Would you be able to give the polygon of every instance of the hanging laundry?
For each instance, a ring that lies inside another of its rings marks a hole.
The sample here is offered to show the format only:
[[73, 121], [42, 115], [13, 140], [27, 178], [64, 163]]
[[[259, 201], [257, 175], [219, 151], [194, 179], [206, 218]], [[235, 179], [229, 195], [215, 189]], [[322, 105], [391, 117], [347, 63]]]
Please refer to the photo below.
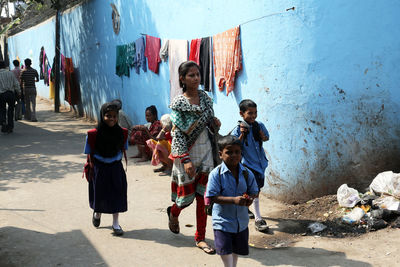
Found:
[[43, 67], [44, 83], [45, 85], [49, 86], [50, 76], [49, 68], [50, 70], [51, 68], [51, 66], [47, 57], [47, 55], [45, 55], [44, 58]]
[[169, 40], [164, 40], [164, 42], [161, 47], [159, 54], [161, 60], [165, 62], [167, 61], [168, 57], [168, 52]]
[[44, 75], [43, 64], [45, 53], [44, 48], [42, 45], [39, 57], [39, 65], [40, 69], [39, 76], [42, 81], [44, 79]]
[[191, 39], [190, 49], [189, 60], [196, 62], [197, 64], [201, 63], [199, 61], [200, 53], [200, 49], [201, 39], [193, 39], [192, 41]]
[[236, 72], [242, 69], [242, 61], [240, 41], [240, 30], [239, 26], [236, 27], [231, 29], [217, 35], [213, 36], [213, 47], [214, 69], [216, 81], [220, 91], [224, 90], [223, 89], [224, 83], [226, 83], [226, 90], [227, 96], [234, 89]]
[[55, 82], [55, 75], [56, 77], [55, 69], [56, 57], [53, 57], [53, 62], [51, 67], [50, 78], [50, 83], [53, 82]]
[[55, 82], [50, 80], [49, 93], [49, 99], [54, 99], [55, 97]]
[[65, 74], [65, 57], [62, 53], [61, 56], [61, 62], [60, 71], [64, 72], [62, 73]]
[[169, 64], [170, 74], [170, 102], [178, 95], [182, 94], [182, 89], [179, 85], [179, 78], [178, 69], [180, 64], [188, 60], [188, 40], [169, 40], [168, 51]]
[[129, 69], [133, 67], [134, 66], [136, 50], [135, 47], [135, 43], [131, 43], [129, 44], [116, 46], [116, 74], [121, 77], [121, 76], [126, 75], [124, 76], [130, 77], [130, 73]]
[[121, 77], [124, 75], [128, 77], [130, 76], [128, 64], [127, 66], [126, 61], [127, 55], [126, 46], [124, 45], [117, 45], [116, 48], [116, 75], [120, 76]]
[[145, 49], [145, 42], [143, 37], [139, 37], [135, 42], [136, 50], [136, 55], [134, 63], [134, 66], [137, 74], [141, 73], [140, 72], [140, 67], [142, 67], [142, 69], [145, 73], [147, 70], [146, 66]]
[[205, 37], [207, 38], [202, 38], [200, 42], [199, 57], [199, 62], [201, 79], [201, 83], [204, 87], [204, 90], [207, 91], [211, 92], [212, 90], [212, 53], [211, 48], [212, 50], [211, 41], [211, 37]]
[[129, 68], [133, 68], [134, 66], [136, 54], [136, 46], [134, 42], [127, 44], [126, 47], [127, 57], [127, 61], [126, 61]]
[[153, 36], [146, 35], [146, 41], [145, 56], [147, 59], [148, 65], [148, 69], [154, 72], [154, 73], [158, 73], [159, 63], [161, 60], [159, 54], [161, 46], [161, 39]]
[[64, 86], [65, 92], [65, 99], [70, 105], [74, 105], [78, 104], [79, 100], [79, 84], [76, 73], [75, 74], [72, 58], [65, 58], [65, 78], [64, 82], [65, 82]]
[[54, 99], [55, 97], [55, 75], [56, 77], [55, 69], [56, 57], [53, 57], [53, 62], [51, 67], [49, 71], [49, 86], [50, 84], [49, 91], [49, 99]]

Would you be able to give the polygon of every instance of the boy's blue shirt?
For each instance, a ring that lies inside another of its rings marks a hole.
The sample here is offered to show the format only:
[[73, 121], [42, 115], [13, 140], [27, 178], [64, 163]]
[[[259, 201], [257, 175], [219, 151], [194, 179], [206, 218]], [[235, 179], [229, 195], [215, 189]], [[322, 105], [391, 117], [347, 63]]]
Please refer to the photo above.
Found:
[[[268, 165], [268, 161], [266, 157], [265, 152], [262, 145], [260, 149], [259, 143], [254, 139], [253, 132], [253, 127], [251, 126], [249, 132], [247, 136], [247, 141], [248, 145], [245, 144], [244, 139], [242, 142], [242, 164], [256, 171], [264, 176], [264, 172]], [[258, 122], [260, 128], [269, 139], [269, 134], [265, 126], [262, 122]], [[239, 125], [233, 130], [232, 135], [239, 137], [241, 133]]]
[[[103, 157], [98, 154], [94, 154], [94, 157], [98, 160], [105, 163], [111, 163], [115, 161], [118, 161], [122, 159], [122, 151], [119, 151], [116, 156], [109, 158]], [[90, 154], [92, 153], [91, 148], [88, 142], [88, 136], [86, 136], [86, 140], [84, 150], [84, 154]], [[128, 139], [124, 146], [125, 150], [128, 150]]]
[[[258, 192], [258, 187], [253, 174], [240, 163], [239, 164], [239, 181], [236, 185], [236, 179], [223, 161], [222, 163], [211, 171], [209, 175], [206, 193], [206, 197], [223, 196], [227, 196], [231, 197], [242, 196], [246, 191], [248, 195], [256, 195]], [[236, 233], [243, 231], [248, 227], [249, 220], [248, 213], [248, 206], [241, 206], [233, 204], [222, 204], [214, 203], [212, 211], [213, 230], [220, 230], [225, 232]], [[247, 170], [248, 174], [247, 184], [243, 174], [243, 170]]]

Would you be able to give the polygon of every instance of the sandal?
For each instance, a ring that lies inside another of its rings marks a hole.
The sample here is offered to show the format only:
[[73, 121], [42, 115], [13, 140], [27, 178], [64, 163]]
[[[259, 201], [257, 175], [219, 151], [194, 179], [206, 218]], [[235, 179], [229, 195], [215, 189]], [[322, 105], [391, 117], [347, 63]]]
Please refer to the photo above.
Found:
[[171, 208], [173, 207], [169, 206], [167, 209], [167, 212], [169, 223], [168, 225], [171, 232], [177, 234], [179, 234], [180, 231], [179, 222], [176, 223], [172, 222], [171, 217], [170, 219], [171, 213]]
[[170, 176], [171, 174], [171, 170], [166, 170], [161, 172], [160, 171], [159, 176]]
[[152, 171], [156, 173], [157, 172], [161, 172], [165, 171], [166, 167], [165, 169], [165, 166], [161, 166], [161, 167], [155, 169]]
[[[196, 246], [203, 251], [208, 254], [212, 255], [216, 253], [215, 249], [214, 249], [210, 246], [203, 240], [198, 242], [196, 242]], [[198, 245], [202, 242], [206, 245], [204, 246], [202, 246]]]

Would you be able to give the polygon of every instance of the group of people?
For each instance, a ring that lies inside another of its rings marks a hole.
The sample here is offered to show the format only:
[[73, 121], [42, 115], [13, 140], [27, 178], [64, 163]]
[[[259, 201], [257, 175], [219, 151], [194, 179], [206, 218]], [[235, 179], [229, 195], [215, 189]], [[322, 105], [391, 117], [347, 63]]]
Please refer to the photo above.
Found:
[[[256, 230], [263, 232], [268, 231], [268, 227], [260, 212], [259, 196], [260, 190], [264, 185], [264, 173], [268, 163], [262, 144], [269, 139], [269, 134], [263, 123], [257, 121], [257, 105], [251, 100], [242, 100], [239, 106], [242, 119], [229, 135], [220, 137], [218, 133], [221, 123], [214, 115], [212, 99], [203, 91], [198, 89], [200, 82], [200, 68], [194, 61], [187, 61], [178, 66], [179, 82], [183, 92], [172, 101], [170, 114], [157, 123], [157, 111], [153, 105], [146, 109], [146, 120], [151, 124], [133, 127], [130, 134], [117, 123], [122, 103], [115, 100], [102, 105], [98, 126], [89, 132], [86, 140], [85, 151], [94, 167], [93, 177], [89, 179], [89, 200], [93, 213], [92, 222], [95, 227], [99, 226], [102, 213], [114, 214], [112, 227], [114, 235], [122, 235], [123, 231], [118, 220], [118, 214], [127, 210], [127, 188], [126, 175], [121, 162], [129, 143], [138, 145], [139, 157], [144, 161], [150, 154], [154, 158], [154, 151], [158, 149], [164, 151], [153, 160], [161, 162], [163, 171], [171, 167], [171, 199], [173, 204], [167, 208], [168, 224], [170, 231], [176, 234], [180, 233], [179, 218], [181, 211], [192, 204], [196, 199], [196, 231], [195, 236], [196, 246], [209, 254], [219, 254], [225, 266], [236, 266], [239, 255], [248, 255], [249, 251], [248, 243], [249, 233], [248, 227], [249, 219], [252, 215], [248, 208], [253, 204]], [[207, 215], [206, 210], [211, 210], [214, 234], [214, 248], [205, 242]], [[163, 143], [170, 143], [169, 150]]]
[[21, 120], [24, 114], [24, 118], [33, 122], [37, 122], [36, 115], [36, 91], [35, 82], [39, 82], [39, 77], [37, 71], [31, 67], [32, 61], [29, 58], [24, 60], [25, 68], [21, 71], [19, 60], [13, 60], [14, 69], [10, 72], [4, 61], [0, 61], [0, 118], [1, 132], [6, 133], [12, 133], [14, 128], [14, 120]]

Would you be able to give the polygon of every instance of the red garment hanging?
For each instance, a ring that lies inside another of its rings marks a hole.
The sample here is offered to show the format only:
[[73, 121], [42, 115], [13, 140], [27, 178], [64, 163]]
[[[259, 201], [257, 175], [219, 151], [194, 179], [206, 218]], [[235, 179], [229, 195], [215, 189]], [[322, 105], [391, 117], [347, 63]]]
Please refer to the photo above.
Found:
[[148, 64], [148, 69], [149, 69], [155, 73], [158, 73], [159, 66], [159, 62], [161, 62], [161, 60], [159, 54], [161, 46], [161, 39], [153, 36], [146, 35], [146, 39], [145, 56], [147, 58]]
[[198, 65], [200, 62], [200, 49], [201, 39], [193, 39], [192, 41], [191, 39], [190, 50], [189, 60], [196, 62]]

